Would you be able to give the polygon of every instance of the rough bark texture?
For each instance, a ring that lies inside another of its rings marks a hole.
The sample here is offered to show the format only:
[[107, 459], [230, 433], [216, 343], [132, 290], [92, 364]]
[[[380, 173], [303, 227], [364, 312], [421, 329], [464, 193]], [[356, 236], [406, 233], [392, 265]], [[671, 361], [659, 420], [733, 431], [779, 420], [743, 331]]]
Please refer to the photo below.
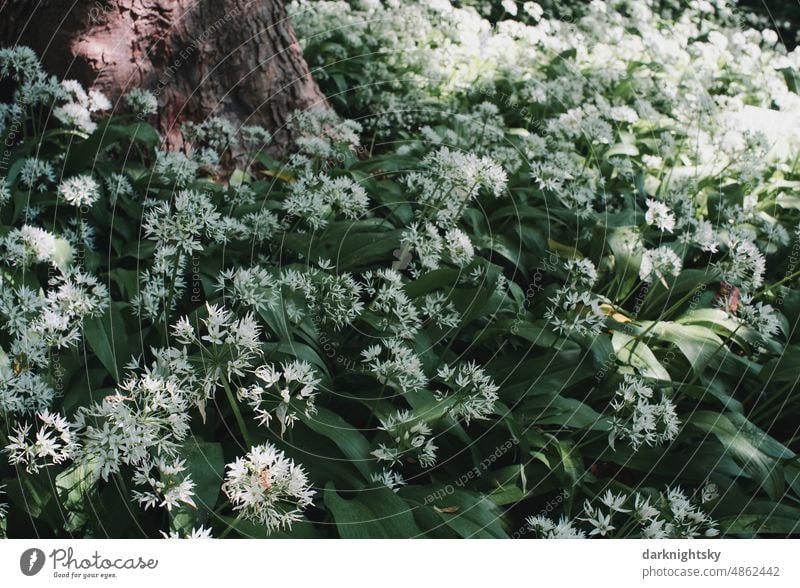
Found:
[[325, 98], [311, 77], [281, 0], [116, 0], [112, 2], [97, 0], [0, 0], [0, 45], [25, 44], [38, 51], [47, 70], [67, 79], [76, 79], [88, 86], [99, 89], [115, 100], [128, 89], [141, 86], [157, 94], [160, 107], [158, 126], [173, 146], [180, 141], [176, 125], [187, 120], [199, 121], [210, 115], [222, 116], [241, 124], [259, 124], [275, 133], [277, 146], [284, 147], [289, 138], [284, 125], [290, 111], [325, 104]]

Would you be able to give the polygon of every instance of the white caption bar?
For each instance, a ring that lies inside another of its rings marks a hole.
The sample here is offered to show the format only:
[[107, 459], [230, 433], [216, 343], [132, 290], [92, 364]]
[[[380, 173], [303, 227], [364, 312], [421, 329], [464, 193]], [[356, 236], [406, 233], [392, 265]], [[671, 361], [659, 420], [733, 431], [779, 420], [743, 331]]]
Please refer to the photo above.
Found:
[[622, 587], [693, 585], [707, 587], [800, 586], [800, 561], [797, 557], [799, 542], [791, 540], [708, 540], [683, 541], [599, 540], [445, 541], [245, 540], [10, 540], [0, 541], [0, 576], [3, 586], [88, 586], [140, 587], [178, 581], [180, 586], [308, 586], [406, 588], [412, 583], [417, 586], [487, 587], [513, 582], [513, 586], [541, 586], [551, 582]]

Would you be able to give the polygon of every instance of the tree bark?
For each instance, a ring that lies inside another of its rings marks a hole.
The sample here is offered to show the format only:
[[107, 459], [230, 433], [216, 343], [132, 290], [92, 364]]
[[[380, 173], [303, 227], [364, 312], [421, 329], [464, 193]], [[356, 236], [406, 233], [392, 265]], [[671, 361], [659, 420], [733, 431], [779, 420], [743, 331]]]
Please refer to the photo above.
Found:
[[86, 86], [100, 90], [115, 102], [128, 90], [139, 87], [151, 90], [158, 98], [160, 109], [157, 124], [171, 146], [180, 144], [179, 122], [204, 120], [207, 116], [220, 116], [240, 124], [258, 124], [273, 132], [277, 149], [285, 147], [289, 139], [285, 124], [290, 111], [327, 104], [325, 98], [311, 77], [281, 0], [10, 0], [0, 0], [0, 42], [6, 46], [29, 45], [39, 53], [46, 69], [66, 79], [76, 79]]

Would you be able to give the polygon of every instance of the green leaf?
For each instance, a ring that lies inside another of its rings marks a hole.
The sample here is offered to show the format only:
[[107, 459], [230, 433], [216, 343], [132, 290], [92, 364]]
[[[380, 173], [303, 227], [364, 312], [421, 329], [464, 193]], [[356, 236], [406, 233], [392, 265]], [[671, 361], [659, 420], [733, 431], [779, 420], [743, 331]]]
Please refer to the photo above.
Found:
[[91, 349], [115, 381], [119, 382], [124, 375], [124, 365], [130, 361], [132, 355], [128, 343], [125, 324], [120, 309], [121, 303], [112, 303], [104, 315], [100, 317], [85, 319], [83, 324], [84, 336]]
[[400, 489], [399, 494], [416, 505], [415, 517], [428, 533], [434, 533], [443, 525], [450, 529], [456, 536], [464, 538], [508, 538], [502, 519], [502, 511], [493, 501], [484, 495], [458, 488], [451, 485], [428, 485], [426, 486], [410, 486]]
[[202, 441], [194, 439], [190, 439], [183, 444], [179, 454], [186, 463], [186, 471], [178, 476], [182, 478], [184, 474], [190, 476], [195, 485], [193, 498], [196, 508], [186, 505], [175, 508], [170, 512], [172, 521], [171, 528], [188, 534], [192, 529], [206, 524], [217, 502], [224, 475], [225, 461], [220, 443]]
[[91, 503], [91, 499], [97, 497], [97, 483], [98, 479], [91, 462], [74, 463], [56, 476], [55, 483], [58, 491], [60, 504], [64, 513], [64, 527], [67, 531], [76, 532], [82, 528], [89, 521], [89, 514], [94, 508]]
[[643, 342], [629, 335], [616, 331], [612, 335], [612, 343], [616, 355], [620, 362], [634, 367], [647, 377], [668, 381], [672, 379], [667, 371], [657, 359], [650, 348]]
[[787, 454], [779, 453], [772, 440], [768, 435], [750, 423], [741, 415], [734, 413], [727, 415], [706, 411], [696, 411], [688, 418], [688, 422], [703, 431], [714, 434], [723, 446], [737, 461], [745, 474], [761, 485], [771, 499], [778, 500], [784, 494], [784, 472], [776, 458]]
[[360, 491], [354, 499], [345, 499], [339, 496], [334, 485], [330, 482], [325, 489], [325, 504], [332, 514], [340, 537], [351, 539], [396, 538], [414, 538], [423, 536], [423, 531], [418, 527], [408, 503], [386, 487], [368, 488]]
[[730, 352], [720, 337], [706, 327], [697, 325], [685, 325], [673, 322], [661, 321], [656, 322], [644, 321], [639, 324], [644, 331], [650, 328], [650, 334], [675, 345], [687, 359], [696, 372], [702, 373], [712, 358], [723, 358]]
[[370, 455], [371, 445], [363, 435], [339, 415], [323, 407], [318, 407], [316, 414], [309, 416], [301, 415], [300, 420], [313, 431], [331, 440], [337, 446], [352, 465], [356, 467], [366, 480], [370, 479], [371, 474], [377, 471], [374, 458]]

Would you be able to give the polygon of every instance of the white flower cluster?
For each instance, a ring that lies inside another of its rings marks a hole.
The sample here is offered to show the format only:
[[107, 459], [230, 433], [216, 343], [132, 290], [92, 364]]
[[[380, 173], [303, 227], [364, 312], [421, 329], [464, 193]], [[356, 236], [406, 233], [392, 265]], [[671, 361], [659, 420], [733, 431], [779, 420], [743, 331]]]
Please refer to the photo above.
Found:
[[436, 462], [436, 452], [438, 448], [429, 437], [432, 433], [431, 428], [408, 410], [400, 410], [381, 420], [382, 425], [379, 430], [385, 431], [391, 439], [391, 445], [380, 443], [377, 449], [371, 453], [378, 461], [388, 462], [390, 466], [397, 465], [402, 465], [404, 461], [415, 460], [424, 468], [433, 466]]
[[403, 486], [407, 484], [400, 473], [387, 469], [383, 469], [378, 473], [371, 474], [371, 481], [386, 487], [396, 492]]
[[418, 309], [406, 293], [401, 275], [398, 271], [391, 269], [364, 272], [362, 276], [365, 282], [364, 292], [372, 299], [367, 305], [368, 310], [375, 313], [380, 318], [377, 327], [382, 335], [394, 336], [404, 339], [411, 339], [417, 334], [423, 323]]
[[728, 309], [737, 319], [741, 325], [754, 329], [760, 336], [764, 340], [770, 340], [781, 332], [783, 325], [781, 316], [773, 306], [760, 301], [755, 303], [751, 294], [743, 294], [735, 310], [730, 308]]
[[316, 176], [305, 176], [290, 185], [289, 194], [282, 204], [288, 215], [301, 218], [311, 229], [318, 230], [323, 228], [338, 215], [349, 220], [356, 220], [365, 216], [369, 208], [369, 200], [363, 187], [347, 177], [332, 178], [322, 173]]
[[194, 540], [203, 539], [209, 539], [213, 538], [212, 529], [202, 526], [198, 527], [194, 527], [187, 533], [173, 530], [168, 533], [162, 531], [162, 536], [166, 539], [190, 539]]
[[100, 198], [99, 185], [90, 175], [80, 175], [63, 180], [58, 188], [58, 194], [71, 205], [76, 207], [91, 206]]
[[719, 264], [722, 274], [722, 280], [739, 288], [746, 293], [750, 293], [760, 287], [763, 283], [766, 266], [766, 259], [756, 245], [750, 240], [746, 234], [731, 234], [728, 244], [728, 255], [725, 261]]
[[635, 452], [644, 444], [649, 446], [662, 444], [674, 439], [679, 432], [680, 422], [673, 403], [664, 393], [656, 403], [653, 389], [636, 376], [626, 374], [611, 403], [614, 415], [611, 421], [611, 431], [609, 435], [609, 443], [613, 449], [616, 438], [627, 440]]
[[14, 228], [0, 241], [4, 250], [6, 262], [26, 269], [35, 263], [51, 263], [57, 267], [65, 267], [73, 255], [69, 244], [63, 239], [58, 238], [52, 233], [43, 229], [25, 224], [20, 228]]
[[277, 303], [279, 291], [277, 281], [266, 268], [254, 266], [252, 267], [237, 267], [221, 271], [218, 278], [217, 289], [233, 302], [241, 305], [256, 312], [274, 308]]
[[493, 413], [495, 403], [498, 399], [497, 392], [499, 388], [480, 366], [472, 362], [459, 364], [455, 369], [446, 365], [438, 370], [437, 375], [450, 389], [446, 391], [438, 391], [436, 395], [437, 399], [447, 404], [449, 414], [455, 418], [463, 418], [468, 425], [471, 419], [487, 419]]
[[315, 401], [320, 380], [312, 366], [306, 361], [295, 360], [281, 364], [280, 370], [271, 365], [264, 365], [253, 371], [260, 383], [238, 389], [238, 398], [247, 402], [253, 411], [258, 422], [268, 427], [274, 414], [281, 427], [281, 437], [287, 429], [292, 427], [300, 413], [310, 417], [316, 412]]
[[181, 377], [166, 373], [167, 366], [155, 364], [131, 375], [121, 384], [115, 394], [106, 397], [100, 402], [79, 409], [74, 419], [75, 425], [78, 429], [81, 446], [77, 456], [78, 461], [86, 465], [99, 477], [105, 480], [120, 471], [121, 465], [129, 465], [138, 469], [145, 478], [149, 478], [151, 467], [161, 465], [158, 460], [176, 459], [180, 446], [189, 434], [189, 409], [195, 394]]
[[92, 114], [108, 110], [112, 107], [107, 97], [97, 90], [86, 92], [80, 83], [74, 80], [63, 80], [61, 84], [61, 97], [67, 100], [65, 104], [54, 108], [53, 115], [66, 126], [84, 134], [90, 134], [96, 130], [97, 125], [92, 119]]
[[197, 508], [193, 499], [195, 482], [188, 476], [177, 477], [186, 470], [185, 460], [176, 460], [169, 462], [157, 458], [154, 462], [148, 461], [143, 462], [134, 472], [133, 480], [137, 485], [150, 486], [149, 490], [141, 491], [136, 489], [132, 490], [132, 497], [146, 509], [158, 507], [165, 508], [169, 511], [184, 504]]
[[388, 339], [377, 345], [373, 345], [362, 351], [362, 361], [367, 367], [383, 385], [396, 386], [402, 392], [413, 392], [426, 386], [427, 381], [420, 358], [411, 348], [398, 339]]
[[220, 214], [207, 194], [191, 190], [180, 190], [171, 202], [156, 202], [145, 212], [143, 226], [144, 234], [156, 242], [152, 268], [142, 269], [140, 279], [142, 286], [139, 292], [132, 300], [132, 304], [137, 313], [154, 320], [173, 310], [186, 285], [183, 276], [190, 255], [203, 249], [201, 237], [221, 243], [225, 240], [225, 225]]
[[647, 200], [647, 210], [645, 215], [645, 219], [648, 225], [656, 226], [661, 231], [672, 233], [676, 224], [675, 216], [666, 204], [660, 201], [649, 198]]
[[219, 117], [210, 117], [199, 123], [187, 123], [182, 126], [183, 137], [187, 145], [191, 147], [193, 159], [204, 165], [212, 167], [218, 165], [226, 152], [238, 150], [243, 147], [250, 150], [249, 157], [254, 157], [256, 153], [271, 141], [271, 134], [260, 126], [246, 126], [238, 128], [230, 121]]
[[[7, 538], [6, 525], [6, 521], [8, 510], [8, 506], [5, 502], [0, 502], [0, 538]], [[0, 495], [5, 494], [4, 490], [5, 486], [0, 484]]]
[[442, 292], [433, 292], [435, 293], [426, 294], [422, 301], [421, 310], [422, 316], [427, 320], [432, 322], [438, 327], [442, 329], [455, 329], [459, 324], [461, 320], [461, 315], [455, 307], [452, 301], [449, 301], [448, 296]]
[[324, 272], [316, 275], [307, 294], [307, 302], [311, 311], [315, 312], [320, 324], [331, 324], [337, 331], [352, 323], [363, 313], [364, 303], [361, 298], [365, 286], [359, 282], [351, 274], [344, 274], [336, 275]]
[[158, 111], [158, 104], [156, 96], [147, 90], [140, 88], [135, 88], [125, 93], [125, 100], [130, 108], [138, 117], [143, 118], [156, 114]]
[[[646, 539], [687, 538], [709, 538], [719, 535], [717, 524], [709, 515], [701, 510], [701, 506], [716, 499], [718, 493], [713, 483], [708, 483], [702, 490], [700, 503], [695, 503], [679, 488], [667, 488], [666, 494], [659, 494], [655, 501], [649, 496], [638, 491], [631, 494], [615, 493], [610, 490], [598, 497], [599, 505], [595, 506], [587, 499], [584, 504], [583, 515], [574, 519], [563, 517], [556, 523], [542, 514], [526, 518], [529, 529], [538, 537], [560, 539], [594, 537], [636, 537]], [[588, 532], [581, 527], [582, 522], [589, 528]], [[625, 533], [618, 536], [615, 531]]]
[[196, 178], [198, 171], [200, 167], [200, 163], [188, 157], [183, 153], [175, 151], [158, 151], [155, 166], [155, 173], [170, 179], [177, 188], [184, 188], [192, 181]]
[[554, 295], [548, 299], [551, 304], [547, 307], [544, 315], [554, 331], [569, 336], [575, 335], [585, 337], [594, 337], [600, 334], [607, 318], [600, 307], [600, 299], [589, 290], [579, 290], [573, 285], [568, 285], [559, 288]]
[[359, 136], [362, 129], [361, 125], [355, 121], [346, 119], [340, 119], [336, 112], [326, 107], [319, 107], [303, 111], [293, 111], [287, 126], [293, 135], [295, 146], [298, 152], [293, 154], [289, 160], [289, 165], [299, 170], [304, 174], [312, 173], [317, 163], [333, 157], [341, 157], [354, 151], [360, 144]]
[[63, 417], [46, 409], [36, 415], [40, 423], [33, 437], [30, 424], [15, 425], [13, 434], [9, 435], [9, 443], [3, 450], [9, 454], [9, 464], [14, 465], [24, 465], [27, 472], [32, 474], [49, 465], [60, 464], [73, 458], [78, 447], [75, 432], [71, 424]]
[[666, 277], [670, 276], [674, 277], [679, 275], [682, 268], [682, 262], [679, 256], [670, 248], [666, 246], [662, 246], [655, 249], [651, 249], [645, 250], [642, 256], [639, 272], [640, 279], [646, 282], [652, 282], [654, 277], [666, 284]]
[[311, 488], [305, 471], [270, 443], [253, 447], [246, 455], [227, 465], [227, 470], [222, 489], [237, 511], [246, 519], [265, 526], [269, 530], [289, 529], [293, 523], [301, 519], [301, 510], [311, 505], [314, 492]]
[[36, 158], [29, 158], [24, 160], [21, 168], [19, 174], [20, 181], [22, 185], [30, 190], [36, 190], [40, 192], [44, 192], [48, 190], [51, 185], [55, 183], [55, 170], [51, 164], [44, 160]]
[[72, 268], [54, 270], [46, 289], [42, 288], [35, 290], [25, 285], [16, 286], [9, 278], [0, 279], [0, 318], [8, 343], [8, 351], [15, 361], [11, 364], [5, 349], [0, 346], [0, 414], [7, 415], [43, 411], [50, 407], [55, 393], [50, 383], [52, 352], [74, 345], [80, 340], [83, 320], [101, 315], [108, 304], [108, 290], [95, 277]]
[[203, 392], [198, 401], [201, 406], [206, 399], [211, 399], [218, 388], [225, 385], [234, 377], [244, 377], [247, 371], [252, 369], [254, 363], [262, 354], [262, 329], [251, 312], [239, 317], [230, 310], [218, 305], [206, 304], [206, 317], [199, 320], [202, 325], [193, 325], [188, 316], [181, 317], [172, 327], [173, 336], [179, 343], [199, 349], [203, 360], [202, 370], [198, 377], [197, 387]]

